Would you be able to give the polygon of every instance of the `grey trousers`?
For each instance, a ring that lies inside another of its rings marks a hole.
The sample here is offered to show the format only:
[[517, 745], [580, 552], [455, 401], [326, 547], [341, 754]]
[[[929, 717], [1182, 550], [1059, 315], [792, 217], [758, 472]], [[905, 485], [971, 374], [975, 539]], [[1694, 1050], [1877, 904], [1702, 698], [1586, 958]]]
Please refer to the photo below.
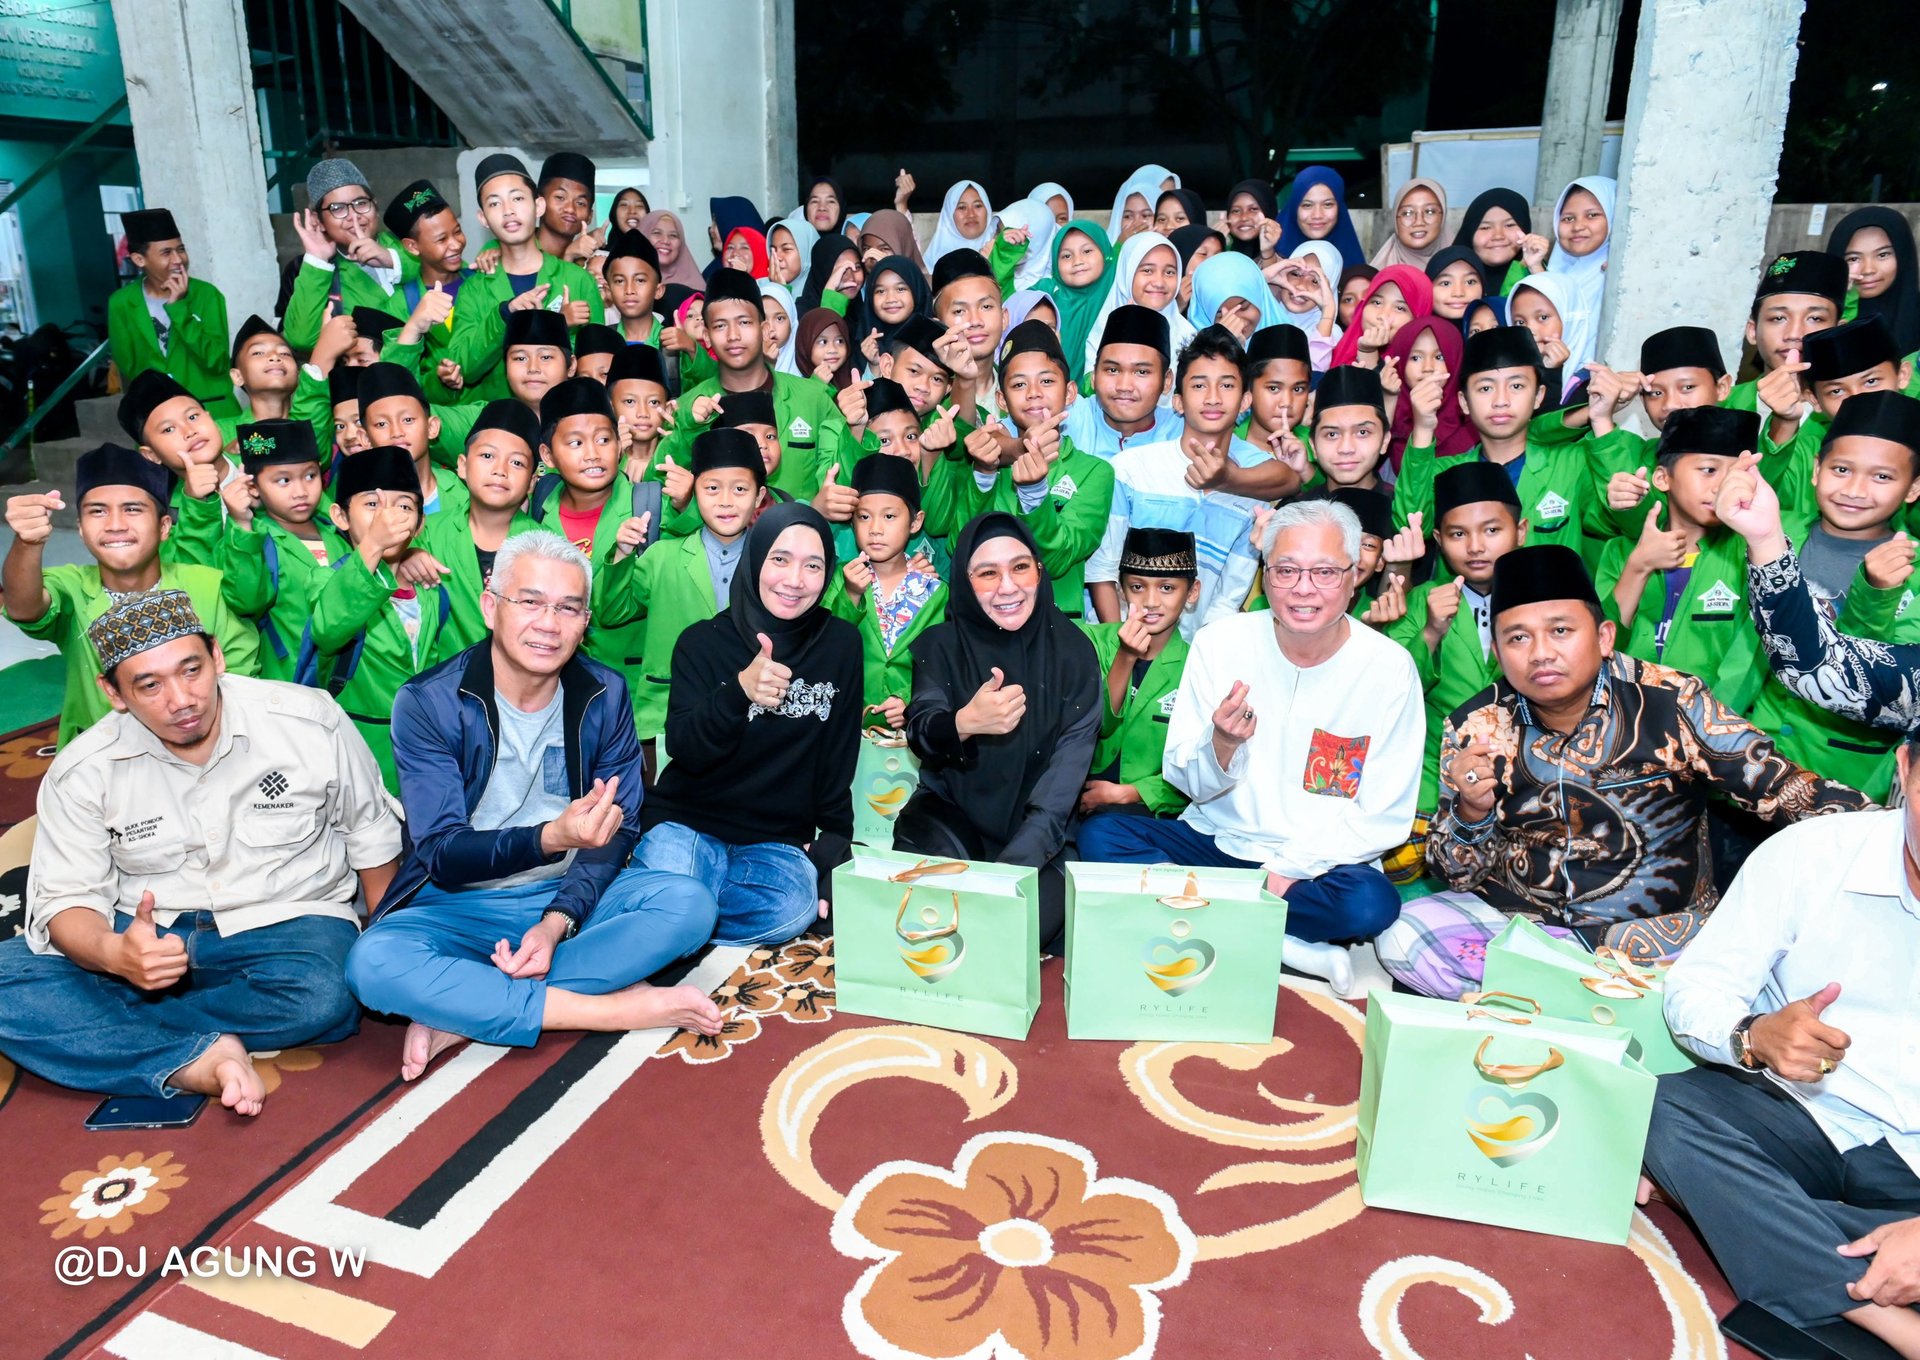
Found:
[[1872, 1258], [1844, 1258], [1834, 1249], [1882, 1225], [1920, 1215], [1920, 1179], [1884, 1140], [1841, 1153], [1798, 1103], [1764, 1077], [1721, 1067], [1704, 1067], [1660, 1077], [1645, 1154], [1646, 1171], [1691, 1217], [1739, 1299], [1758, 1303], [1801, 1328], [1822, 1325], [1859, 1306], [1845, 1288], [1864, 1275]]

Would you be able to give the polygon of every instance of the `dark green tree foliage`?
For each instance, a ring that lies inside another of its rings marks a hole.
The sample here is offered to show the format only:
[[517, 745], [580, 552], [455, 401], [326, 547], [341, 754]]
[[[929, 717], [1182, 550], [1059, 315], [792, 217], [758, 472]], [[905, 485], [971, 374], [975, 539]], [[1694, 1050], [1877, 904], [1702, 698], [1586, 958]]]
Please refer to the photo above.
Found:
[[[1784, 202], [1859, 201], [1870, 196], [1874, 175], [1881, 175], [1879, 202], [1920, 200], [1920, 29], [1911, 0], [1810, 0], [1802, 22], [1801, 47], [1786, 130], [1777, 200]], [[1887, 89], [1875, 92], [1873, 85], [1885, 82]]]

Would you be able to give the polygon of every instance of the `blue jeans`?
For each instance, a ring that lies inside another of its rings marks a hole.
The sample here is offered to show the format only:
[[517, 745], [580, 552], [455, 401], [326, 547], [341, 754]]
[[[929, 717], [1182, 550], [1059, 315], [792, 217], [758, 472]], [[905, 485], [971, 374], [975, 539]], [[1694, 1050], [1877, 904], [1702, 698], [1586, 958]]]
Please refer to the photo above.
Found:
[[636, 850], [635, 859], [654, 869], [687, 875], [700, 881], [718, 899], [719, 911], [714, 943], [725, 945], [786, 944], [818, 919], [818, 877], [811, 860], [799, 848], [776, 842], [736, 845], [668, 821], [647, 831]]
[[[162, 991], [143, 991], [118, 977], [92, 972], [59, 954], [34, 954], [21, 936], [0, 943], [0, 1051], [25, 1069], [62, 1086], [110, 1095], [177, 1095], [167, 1079], [202, 1055], [221, 1035], [234, 1034], [250, 1052], [343, 1040], [358, 1028], [359, 1008], [345, 981], [342, 968], [358, 932], [356, 923], [337, 917], [307, 916], [222, 937], [211, 912], [185, 913], [157, 931], [185, 942], [190, 968], [184, 980]], [[134, 918], [119, 911], [113, 929], [123, 933]]]
[[429, 882], [410, 902], [384, 916], [361, 936], [347, 960], [346, 978], [353, 991], [370, 1010], [398, 1016], [486, 1043], [531, 1047], [542, 1031], [547, 988], [600, 996], [642, 981], [707, 943], [716, 916], [713, 898], [701, 885], [678, 875], [628, 868], [609, 885], [578, 934], [556, 946], [545, 978], [511, 978], [490, 960], [496, 943], [504, 938], [516, 950], [526, 932], [538, 923], [562, 880], [557, 878], [506, 888], [447, 891]]
[[[1287, 933], [1301, 940], [1316, 943], [1371, 939], [1392, 924], [1401, 912], [1398, 894], [1383, 872], [1370, 865], [1339, 865], [1314, 879], [1298, 881], [1284, 894], [1288, 906]], [[1095, 815], [1079, 827], [1077, 842], [1082, 859], [1092, 862], [1156, 864], [1169, 863], [1188, 867], [1261, 868], [1259, 864], [1224, 854], [1214, 840], [1180, 819]]]

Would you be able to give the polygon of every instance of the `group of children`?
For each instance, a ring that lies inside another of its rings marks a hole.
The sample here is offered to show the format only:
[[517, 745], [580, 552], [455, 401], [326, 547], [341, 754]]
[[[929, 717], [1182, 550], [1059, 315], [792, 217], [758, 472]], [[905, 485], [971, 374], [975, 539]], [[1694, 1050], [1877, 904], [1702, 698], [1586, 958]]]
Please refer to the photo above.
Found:
[[[187, 248], [164, 210], [124, 215], [136, 277], [110, 305], [127, 443], [82, 458], [74, 491], [91, 568], [40, 565], [59, 494], [10, 499], [6, 614], [68, 655], [63, 742], [107, 711], [83, 629], [117, 594], [170, 584], [189, 591], [235, 670], [328, 687], [395, 780], [386, 718], [404, 681], [486, 635], [479, 604], [499, 544], [522, 528], [550, 527], [589, 553], [594, 569], [588, 653], [628, 676], [637, 731], [654, 769], [680, 635], [724, 607], [753, 518], [776, 501], [808, 501], [833, 524], [840, 570], [826, 603], [860, 629], [869, 726], [903, 726], [915, 638], [946, 615], [948, 543], [976, 515], [1004, 510], [1028, 526], [1061, 608], [1085, 622], [1103, 671], [1106, 712], [1079, 808], [1084, 815], [1178, 815], [1183, 800], [1160, 775], [1167, 714], [1195, 630], [1262, 602], [1255, 540], [1262, 514], [1293, 496], [1333, 497], [1364, 527], [1353, 617], [1406, 647], [1427, 690], [1428, 740], [1420, 813], [1436, 808], [1438, 743], [1446, 715], [1496, 679], [1488, 591], [1498, 557], [1524, 543], [1564, 543], [1586, 559], [1627, 653], [1696, 673], [1799, 763], [1881, 798], [1888, 791], [1893, 740], [1793, 696], [1769, 677], [1746, 595], [1742, 542], [1713, 516], [1716, 481], [1749, 449], [1782, 497], [1806, 571], [1847, 632], [1892, 642], [1920, 636], [1911, 594], [1920, 462], [1908, 278], [1877, 262], [1869, 298], [1845, 242], [1768, 261], [1745, 330], [1760, 376], [1735, 386], [1713, 329], [1681, 325], [1645, 339], [1633, 371], [1600, 364], [1592, 335], [1613, 185], [1590, 177], [1568, 189], [1552, 239], [1533, 235], [1518, 194], [1477, 199], [1450, 248], [1414, 184], [1396, 200], [1394, 235], [1365, 264], [1331, 171], [1304, 172], [1280, 210], [1265, 185], [1237, 186], [1218, 230], [1171, 174], [1131, 177], [1106, 225], [1076, 215], [1066, 190], [1049, 184], [999, 214], [971, 180], [949, 193], [925, 257], [902, 212], [850, 215], [824, 179], [790, 217], [715, 229], [704, 272], [672, 213], [625, 214], [596, 229], [577, 210], [595, 186], [591, 161], [562, 153], [533, 173], [511, 155], [483, 159], [471, 189], [492, 240], [470, 265], [457, 210], [431, 183], [405, 185], [376, 218], [367, 179], [343, 159], [315, 167], [279, 326], [250, 316], [229, 343], [220, 293], [188, 273]], [[1655, 435], [1625, 427], [1636, 397]]]

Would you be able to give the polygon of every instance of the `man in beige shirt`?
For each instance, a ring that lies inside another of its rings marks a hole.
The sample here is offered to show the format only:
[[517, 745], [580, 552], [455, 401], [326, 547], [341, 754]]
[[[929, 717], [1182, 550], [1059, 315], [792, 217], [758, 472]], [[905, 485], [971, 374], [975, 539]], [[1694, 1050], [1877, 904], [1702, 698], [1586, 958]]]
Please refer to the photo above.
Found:
[[158, 589], [120, 599], [88, 629], [113, 713], [62, 749], [42, 781], [23, 936], [0, 944], [0, 1050], [24, 1068], [61, 1085], [119, 1095], [208, 1094], [243, 1116], [260, 1112], [265, 1092], [247, 1053], [343, 1039], [357, 1029], [359, 1007], [344, 981], [343, 962], [358, 933], [356, 889], [376, 904], [393, 877], [402, 843], [401, 826], [364, 739], [325, 691], [231, 675], [184, 592]]

